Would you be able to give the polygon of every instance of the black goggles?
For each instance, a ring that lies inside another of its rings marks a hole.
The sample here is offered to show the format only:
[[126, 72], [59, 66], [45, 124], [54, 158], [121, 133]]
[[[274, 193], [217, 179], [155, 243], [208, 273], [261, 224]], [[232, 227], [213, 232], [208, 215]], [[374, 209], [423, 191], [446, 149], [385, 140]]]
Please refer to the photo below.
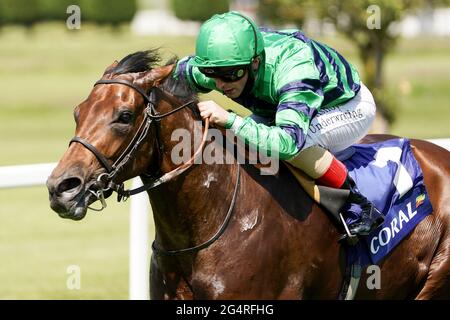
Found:
[[239, 80], [244, 77], [245, 74], [248, 67], [246, 64], [241, 66], [223, 67], [199, 67], [199, 71], [208, 77], [213, 78], [217, 78], [225, 82], [234, 82]]

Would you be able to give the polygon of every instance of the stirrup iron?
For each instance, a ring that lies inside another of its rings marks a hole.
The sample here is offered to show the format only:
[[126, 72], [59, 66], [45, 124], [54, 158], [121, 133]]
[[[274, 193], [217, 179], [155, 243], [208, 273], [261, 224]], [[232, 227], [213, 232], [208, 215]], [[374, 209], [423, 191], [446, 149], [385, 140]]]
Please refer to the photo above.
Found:
[[339, 216], [346, 233], [340, 237], [339, 241], [341, 241], [345, 240], [348, 244], [352, 246], [356, 244], [359, 240], [358, 236], [354, 234], [351, 233], [345, 220], [342, 214], [343, 213], [339, 213]]

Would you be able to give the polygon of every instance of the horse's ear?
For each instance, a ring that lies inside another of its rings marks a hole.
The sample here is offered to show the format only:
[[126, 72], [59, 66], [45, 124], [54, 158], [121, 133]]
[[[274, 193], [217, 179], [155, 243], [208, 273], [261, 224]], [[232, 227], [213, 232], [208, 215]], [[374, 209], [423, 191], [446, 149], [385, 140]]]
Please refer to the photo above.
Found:
[[105, 69], [104, 74], [104, 75], [108, 73], [114, 68], [118, 65], [118, 61], [116, 59], [112, 64]]
[[169, 65], [153, 69], [143, 74], [141, 78], [137, 79], [138, 84], [139, 84], [143, 87], [147, 88], [151, 86], [156, 86], [171, 74], [175, 66], [176, 65], [172, 64], [170, 65]]
[[171, 64], [171, 65], [164, 66], [160, 68], [154, 70], [155, 72], [155, 82], [159, 82], [158, 83], [168, 77], [172, 72], [175, 66], [175, 64]]

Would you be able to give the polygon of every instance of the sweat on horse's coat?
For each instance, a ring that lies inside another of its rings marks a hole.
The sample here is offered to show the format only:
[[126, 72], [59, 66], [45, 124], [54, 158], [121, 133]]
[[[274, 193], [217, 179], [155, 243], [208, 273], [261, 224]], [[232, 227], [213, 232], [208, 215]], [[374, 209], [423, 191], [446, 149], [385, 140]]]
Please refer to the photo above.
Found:
[[[276, 176], [262, 175], [254, 165], [243, 164], [239, 185], [235, 174], [238, 164], [202, 164], [192, 167], [174, 179], [148, 191], [153, 213], [158, 247], [167, 250], [189, 248], [203, 243], [218, 231], [223, 222], [233, 198], [233, 189], [238, 188], [231, 219], [223, 233], [205, 249], [182, 255], [152, 255], [150, 277], [151, 299], [337, 299], [342, 284], [344, 256], [338, 241], [339, 235], [335, 226], [321, 207], [315, 204], [283, 165]], [[380, 289], [372, 290], [360, 285], [356, 298], [367, 299], [450, 299], [450, 209], [448, 205], [450, 198], [450, 152], [425, 141], [411, 140], [415, 156], [423, 170], [424, 178], [434, 210], [380, 264], [381, 276]], [[88, 98], [76, 108], [77, 118], [76, 135], [87, 140], [113, 164], [131, 140], [144, 116], [145, 105], [143, 97], [131, 87], [118, 84], [95, 86]], [[82, 219], [89, 204], [96, 200], [87, 191], [105, 170], [94, 154], [79, 143], [72, 143], [50, 176], [47, 184], [52, 208], [63, 218]], [[129, 163], [114, 179], [118, 183], [139, 175], [145, 182], [177, 168], [170, 158], [170, 151], [176, 143], [170, 140], [171, 133], [179, 127], [194, 132], [202, 129], [192, 124], [199, 119], [197, 108], [188, 108], [171, 115], [152, 125], [145, 140]], [[172, 66], [148, 66], [147, 62], [155, 59], [153, 51], [128, 58], [109, 67], [101, 79], [124, 79], [148, 91], [156, 86], [171, 93], [184, 103], [193, 97], [185, 83], [171, 77]], [[154, 108], [163, 115], [176, 107], [169, 101], [157, 98]], [[119, 122], [124, 107], [133, 115], [127, 123]], [[388, 136], [367, 136], [365, 142], [387, 140]], [[209, 174], [218, 179], [205, 188]], [[366, 283], [368, 274], [363, 270], [361, 283]], [[131, 71], [123, 74], [114, 73], [115, 69]], [[257, 219], [248, 218], [254, 211]]]

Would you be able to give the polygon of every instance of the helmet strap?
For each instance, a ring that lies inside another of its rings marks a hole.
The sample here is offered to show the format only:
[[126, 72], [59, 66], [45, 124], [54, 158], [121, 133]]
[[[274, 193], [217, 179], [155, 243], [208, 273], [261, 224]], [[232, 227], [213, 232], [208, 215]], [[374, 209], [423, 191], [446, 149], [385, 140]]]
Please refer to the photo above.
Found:
[[255, 71], [252, 66], [252, 63], [250, 63], [247, 67], [248, 77], [244, 88], [241, 94], [241, 97], [244, 96], [248, 95], [252, 90], [254, 86], [255, 82], [256, 74], [257, 74], [257, 70]]
[[[258, 71], [261, 66], [262, 62], [262, 57], [260, 56], [255, 56], [250, 63], [247, 68], [248, 72], [248, 79], [243, 91], [241, 95], [245, 95], [249, 94], [252, 90], [253, 89]], [[258, 67], [257, 68], [253, 68], [253, 64], [255, 60], [255, 59], [259, 59]]]

